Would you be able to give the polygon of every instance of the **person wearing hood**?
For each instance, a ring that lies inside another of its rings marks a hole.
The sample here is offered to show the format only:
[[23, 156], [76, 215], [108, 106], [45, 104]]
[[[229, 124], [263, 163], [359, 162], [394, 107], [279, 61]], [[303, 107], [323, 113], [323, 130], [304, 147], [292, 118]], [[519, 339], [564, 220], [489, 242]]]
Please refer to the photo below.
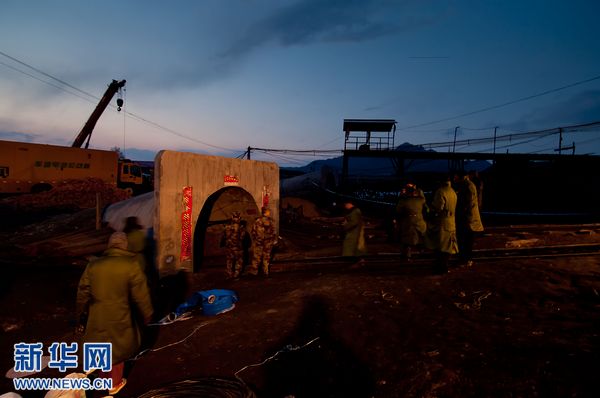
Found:
[[143, 230], [143, 227], [140, 225], [138, 217], [134, 216], [126, 217], [124, 230], [123, 231], [127, 236], [128, 245], [127, 250], [136, 254], [136, 259], [141, 267], [142, 271], [146, 272], [146, 261], [145, 257], [146, 241], [146, 235]]
[[400, 233], [401, 253], [403, 258], [410, 260], [413, 250], [423, 242], [424, 237], [426, 230], [426, 223], [424, 217], [427, 211], [427, 207], [425, 198], [421, 190], [417, 188], [415, 184], [409, 183], [402, 188], [396, 208], [396, 215]]
[[112, 343], [112, 370], [106, 373], [101, 372], [100, 377], [110, 377], [113, 381], [113, 389], [108, 392], [112, 395], [123, 389], [126, 381], [123, 377], [124, 361], [135, 355], [138, 351], [141, 344], [141, 326], [136, 321], [135, 311], [139, 313], [144, 323], [148, 324], [153, 314], [153, 310], [148, 289], [146, 278], [137, 261], [135, 254], [127, 250], [128, 246], [127, 234], [120, 232], [115, 232], [110, 236], [107, 249], [101, 257], [93, 260], [87, 265], [79, 282], [76, 301], [76, 309], [79, 320], [87, 318], [82, 339], [85, 343]]
[[430, 213], [429, 222], [427, 228], [427, 239], [429, 248], [435, 251], [436, 257], [434, 266], [436, 273], [441, 274], [447, 273], [449, 260], [452, 254], [458, 253], [458, 247], [456, 233], [456, 227], [455, 214], [457, 202], [457, 196], [451, 185], [450, 176], [441, 182], [439, 187], [434, 194], [430, 207]]
[[364, 223], [361, 210], [350, 201], [344, 202], [344, 207], [347, 212], [342, 226], [344, 231], [344, 237], [342, 251], [342, 256], [346, 257], [357, 258], [366, 254], [367, 250], [366, 249]]
[[481, 219], [479, 208], [479, 202], [477, 189], [475, 185], [470, 179], [469, 175], [462, 170], [456, 174], [454, 178], [457, 194], [456, 218], [460, 265], [472, 266], [473, 262], [473, 247], [477, 234], [481, 233], [484, 229]]

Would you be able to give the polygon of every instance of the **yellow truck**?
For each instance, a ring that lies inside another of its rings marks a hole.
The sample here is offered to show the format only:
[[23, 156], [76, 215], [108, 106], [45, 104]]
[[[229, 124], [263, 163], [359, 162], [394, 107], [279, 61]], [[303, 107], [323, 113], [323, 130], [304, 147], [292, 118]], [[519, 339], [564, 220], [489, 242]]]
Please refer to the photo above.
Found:
[[74, 179], [98, 178], [110, 184], [114, 184], [133, 193], [144, 191], [147, 184], [143, 179], [141, 167], [128, 160], [119, 159], [119, 154], [114, 151], [99, 150], [9, 141], [0, 141], [0, 194], [35, 193], [49, 190], [59, 182]]

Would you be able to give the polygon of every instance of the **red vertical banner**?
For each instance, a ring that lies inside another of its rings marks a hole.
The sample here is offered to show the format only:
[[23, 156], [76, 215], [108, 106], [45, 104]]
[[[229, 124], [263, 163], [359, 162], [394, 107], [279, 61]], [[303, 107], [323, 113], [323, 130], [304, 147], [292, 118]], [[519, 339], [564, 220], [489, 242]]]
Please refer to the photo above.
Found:
[[181, 248], [180, 261], [185, 261], [191, 259], [192, 249], [192, 187], [183, 187], [183, 201], [182, 224], [182, 231]]
[[263, 208], [267, 208], [269, 205], [270, 192], [268, 184], [263, 187], [262, 198], [262, 206]]

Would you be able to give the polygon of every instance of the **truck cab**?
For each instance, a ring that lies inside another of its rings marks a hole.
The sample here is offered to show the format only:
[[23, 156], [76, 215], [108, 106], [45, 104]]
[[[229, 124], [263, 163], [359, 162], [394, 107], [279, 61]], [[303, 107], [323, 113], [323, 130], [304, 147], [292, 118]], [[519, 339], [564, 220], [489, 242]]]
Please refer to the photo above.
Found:
[[119, 161], [118, 173], [118, 186], [123, 189], [130, 192], [132, 195], [137, 193], [141, 191], [144, 184], [145, 186], [141, 167], [128, 159], [124, 159]]

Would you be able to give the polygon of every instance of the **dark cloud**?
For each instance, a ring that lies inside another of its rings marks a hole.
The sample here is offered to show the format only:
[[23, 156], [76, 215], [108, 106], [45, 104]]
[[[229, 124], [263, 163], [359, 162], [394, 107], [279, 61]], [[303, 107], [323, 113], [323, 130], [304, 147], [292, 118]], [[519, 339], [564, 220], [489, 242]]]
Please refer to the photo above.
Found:
[[526, 114], [517, 121], [510, 126], [522, 130], [533, 130], [567, 126], [600, 121], [600, 90], [587, 90], [575, 94], [565, 100], [544, 108], [539, 108]]
[[[95, 36], [90, 43], [87, 35], [70, 35], [70, 29], [57, 30], [58, 39], [68, 34], [69, 49], [82, 45], [82, 49], [64, 53], [59, 60], [50, 64], [37, 60], [31, 64], [98, 97], [110, 79], [128, 79], [128, 87], [133, 91], [177, 90], [182, 87], [201, 86], [225, 79], [236, 73], [248, 56], [267, 45], [286, 47], [308, 45], [315, 43], [352, 43], [369, 41], [428, 24], [436, 17], [431, 15], [443, 13], [442, 7], [423, 7], [423, 0], [300, 0], [293, 2], [270, 2], [261, 7], [250, 2], [232, 10], [218, 5], [211, 11], [205, 6], [191, 7], [183, 16], [180, 11], [166, 11], [158, 23], [149, 16], [115, 30], [109, 30], [104, 34]], [[46, 100], [61, 93], [51, 86], [36, 95], [37, 100]], [[21, 64], [15, 64], [20, 70], [38, 75]], [[61, 86], [57, 81], [41, 76], [42, 80]], [[215, 13], [213, 20], [205, 20], [209, 12]], [[88, 60], [105, 60], [89, 64]], [[23, 58], [18, 52], [13, 56]]]
[[600, 90], [589, 90], [579, 93], [558, 106], [553, 110], [548, 114], [555, 117], [557, 121], [562, 121], [568, 123], [583, 123], [600, 121]]
[[[384, 0], [301, 0], [290, 5], [273, 8], [265, 14], [258, 16], [254, 9], [248, 17], [248, 28], [236, 27], [235, 21], [225, 34], [219, 34], [220, 30], [213, 32], [217, 40], [225, 43], [218, 49], [202, 50], [181, 44], [160, 54], [161, 58], [160, 62], [145, 62], [142, 69], [138, 63], [133, 71], [137, 76], [128, 75], [128, 79], [139, 79], [155, 86], [175, 88], [180, 86], [203, 85], [229, 77], [237, 71], [247, 57], [268, 44], [284, 47], [288, 47], [330, 42], [360, 42], [372, 40], [404, 30], [416, 25], [422, 25], [424, 17], [416, 15], [416, 9], [406, 10], [409, 5], [419, 3], [414, 0], [396, 1]], [[155, 55], [149, 55], [150, 59]]]
[[407, 19], [401, 12], [401, 5], [412, 3], [408, 1], [402, 2], [395, 2], [376, 0], [333, 0], [329, 1], [315, 0], [304, 0], [287, 7], [281, 8], [269, 16], [252, 25], [238, 41], [234, 42], [223, 55], [226, 58], [238, 58], [267, 43], [274, 42], [284, 46], [304, 45], [319, 42], [359, 42], [371, 40], [398, 32], [416, 25], [420, 25], [424, 22], [413, 15]]

